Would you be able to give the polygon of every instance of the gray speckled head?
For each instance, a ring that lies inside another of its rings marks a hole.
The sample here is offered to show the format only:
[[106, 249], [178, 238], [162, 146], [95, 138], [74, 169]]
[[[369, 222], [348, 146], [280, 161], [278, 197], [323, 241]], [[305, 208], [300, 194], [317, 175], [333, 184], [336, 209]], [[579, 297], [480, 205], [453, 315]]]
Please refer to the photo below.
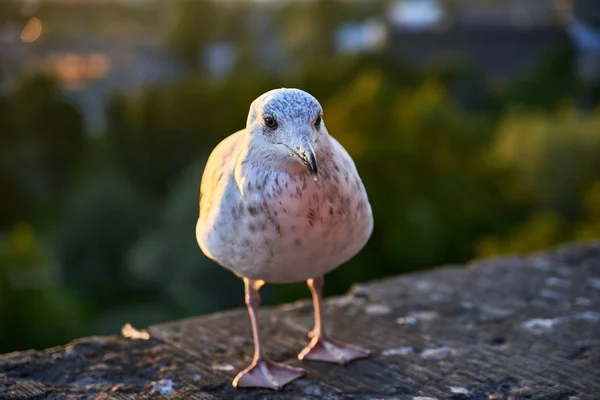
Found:
[[280, 126], [291, 123], [304, 123], [316, 120], [316, 118], [322, 114], [322, 108], [318, 101], [311, 94], [299, 89], [294, 89], [283, 88], [272, 90], [263, 94], [253, 101], [250, 107], [247, 123], [248, 127], [257, 123], [262, 123], [265, 116], [269, 116], [275, 119]]
[[289, 163], [301, 164], [308, 170], [315, 180], [317, 179], [317, 158], [319, 154], [321, 137], [328, 134], [322, 119], [322, 108], [318, 101], [310, 94], [299, 89], [288, 89], [284, 88], [270, 91], [260, 96], [251, 104], [246, 127], [246, 132], [249, 136], [249, 142], [255, 160], [260, 160], [264, 164], [268, 164], [273, 167], [290, 171], [297, 169]]

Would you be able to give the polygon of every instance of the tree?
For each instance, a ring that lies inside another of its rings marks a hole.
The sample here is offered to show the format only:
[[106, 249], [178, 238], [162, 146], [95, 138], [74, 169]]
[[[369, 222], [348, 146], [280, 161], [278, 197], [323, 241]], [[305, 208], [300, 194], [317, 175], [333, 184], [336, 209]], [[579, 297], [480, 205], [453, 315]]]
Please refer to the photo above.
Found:
[[37, 236], [32, 226], [24, 221], [13, 227], [5, 238], [0, 237], [0, 318], [3, 328], [0, 332], [0, 353], [33, 347], [43, 348], [75, 338], [81, 332], [82, 314], [71, 294], [59, 286], [58, 275], [51, 254]]
[[0, 207], [0, 225], [9, 226], [23, 218], [29, 217], [34, 207], [56, 200], [65, 192], [70, 183], [73, 171], [79, 164], [86, 138], [80, 113], [73, 105], [62, 99], [55, 82], [44, 76], [22, 77], [15, 91], [0, 99], [3, 117], [0, 126], [2, 130], [2, 157], [0, 166], [5, 177], [0, 184], [4, 187], [6, 195], [1, 201], [5, 207]]

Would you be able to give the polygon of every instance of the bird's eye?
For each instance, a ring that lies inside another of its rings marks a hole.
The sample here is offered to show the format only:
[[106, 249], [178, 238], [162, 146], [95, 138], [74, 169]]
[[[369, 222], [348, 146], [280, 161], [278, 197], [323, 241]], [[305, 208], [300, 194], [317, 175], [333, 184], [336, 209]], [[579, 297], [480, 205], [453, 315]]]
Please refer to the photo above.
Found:
[[315, 121], [314, 126], [318, 129], [320, 126], [322, 121], [322, 117], [319, 115]]
[[277, 122], [274, 118], [270, 117], [265, 117], [264, 120], [266, 126], [272, 129], [274, 129], [278, 126]]

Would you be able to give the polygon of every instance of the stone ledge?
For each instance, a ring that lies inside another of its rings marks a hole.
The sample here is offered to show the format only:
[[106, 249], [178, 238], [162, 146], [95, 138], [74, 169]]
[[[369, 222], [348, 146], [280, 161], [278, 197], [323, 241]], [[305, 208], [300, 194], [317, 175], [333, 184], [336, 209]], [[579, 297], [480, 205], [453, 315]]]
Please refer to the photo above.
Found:
[[271, 358], [308, 369], [308, 375], [277, 392], [262, 390], [236, 390], [229, 384], [238, 371], [249, 363], [252, 353], [252, 338], [245, 308], [149, 327], [144, 331], [124, 329], [126, 336], [92, 337], [76, 340], [66, 345], [41, 351], [25, 351], [0, 355], [0, 399], [114, 399], [157, 398], [180, 399], [298, 399], [505, 399], [594, 399], [600, 392], [600, 242], [583, 244], [573, 244], [526, 257], [508, 257], [477, 261], [465, 266], [454, 266], [357, 285], [347, 295], [329, 299], [324, 310], [332, 336], [371, 349], [374, 357], [342, 366], [297, 361], [296, 355], [308, 341], [306, 334], [312, 327], [312, 308], [308, 300], [276, 307], [264, 307], [260, 313], [266, 350]]

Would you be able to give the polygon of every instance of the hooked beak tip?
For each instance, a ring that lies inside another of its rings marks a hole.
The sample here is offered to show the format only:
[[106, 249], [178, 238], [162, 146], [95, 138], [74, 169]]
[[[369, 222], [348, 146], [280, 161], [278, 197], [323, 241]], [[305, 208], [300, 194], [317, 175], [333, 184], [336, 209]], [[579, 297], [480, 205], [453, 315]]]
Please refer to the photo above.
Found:
[[303, 138], [301, 148], [295, 149], [288, 146], [288, 147], [292, 153], [306, 168], [315, 182], [318, 181], [318, 173], [317, 162], [315, 154], [313, 149], [310, 143], [307, 138]]

